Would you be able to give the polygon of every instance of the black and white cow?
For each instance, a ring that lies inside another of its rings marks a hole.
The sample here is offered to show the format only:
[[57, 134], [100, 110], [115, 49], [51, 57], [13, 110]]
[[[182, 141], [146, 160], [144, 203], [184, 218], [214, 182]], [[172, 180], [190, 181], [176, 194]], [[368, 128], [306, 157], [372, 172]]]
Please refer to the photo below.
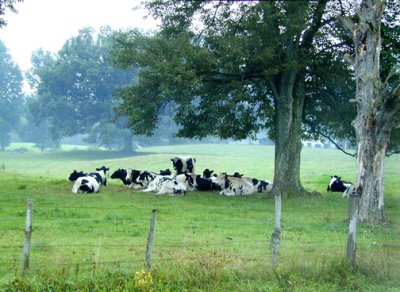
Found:
[[187, 189], [184, 185], [178, 182], [175, 178], [168, 176], [162, 176], [160, 175], [155, 178], [152, 182], [150, 182], [148, 186], [143, 192], [156, 192], [157, 195], [169, 194], [174, 195], [183, 195], [186, 193]]
[[74, 193], [95, 193], [99, 192], [100, 186], [103, 185], [107, 185], [107, 183], [106, 172], [110, 169], [102, 165], [102, 167], [100, 168], [96, 168], [97, 172], [90, 173], [85, 176], [79, 177], [75, 182], [71, 191]]
[[73, 182], [77, 180], [78, 178], [83, 176], [87, 176], [89, 174], [82, 172], [84, 171], [79, 171], [79, 172], [75, 170], [69, 175], [69, 176], [68, 180]]
[[213, 176], [209, 178], [202, 177], [199, 175], [192, 175], [192, 176], [194, 180], [195, 189], [201, 191], [212, 191], [216, 190], [221, 191], [221, 187], [216, 183], [216, 176]]
[[96, 178], [92, 176], [82, 176], [77, 179], [74, 184], [72, 188], [72, 193], [95, 193], [99, 192], [100, 186], [100, 184]]
[[252, 183], [245, 179], [237, 177], [227, 175], [226, 173], [222, 173], [217, 176], [217, 182], [219, 186], [220, 186], [222, 190], [219, 195], [233, 196], [240, 195], [250, 195], [254, 193], [256, 189], [253, 185]]
[[266, 180], [261, 180], [256, 178], [245, 176], [243, 175], [245, 174], [241, 174], [238, 172], [236, 172], [232, 175], [227, 175], [229, 176], [239, 178], [246, 180], [252, 184], [255, 189], [255, 192], [259, 192], [260, 193], [266, 191], [271, 191], [273, 186], [272, 183]]
[[127, 170], [125, 169], [118, 169], [111, 175], [111, 179], [120, 179], [123, 183], [125, 185], [129, 185], [132, 183], [126, 179], [127, 177]]
[[170, 160], [173, 162], [173, 167], [175, 170], [175, 175], [177, 175], [185, 173], [195, 173], [195, 169], [196, 159], [190, 156], [186, 156], [188, 157], [175, 157]]
[[143, 192], [155, 192], [158, 194], [183, 194], [187, 191], [191, 191], [195, 190], [195, 184], [193, 176], [189, 174], [186, 173], [175, 176], [176, 177], [158, 175], [154, 180], [150, 182], [148, 186]]
[[330, 177], [332, 178], [331, 179], [327, 187], [327, 191], [338, 192], [344, 192], [352, 183], [340, 180], [342, 178], [335, 175]]
[[126, 181], [130, 182], [129, 188], [138, 189], [146, 188], [149, 184], [152, 181], [159, 175], [155, 173], [143, 170], [127, 169]]

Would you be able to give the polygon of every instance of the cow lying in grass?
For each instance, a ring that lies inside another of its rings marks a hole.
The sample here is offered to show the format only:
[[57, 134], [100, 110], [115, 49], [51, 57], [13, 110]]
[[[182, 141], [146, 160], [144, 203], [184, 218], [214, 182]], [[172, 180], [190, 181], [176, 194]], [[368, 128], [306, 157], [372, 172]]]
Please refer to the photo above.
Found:
[[175, 175], [177, 175], [185, 173], [190, 173], [194, 174], [195, 173], [195, 169], [196, 159], [190, 156], [185, 156], [187, 157], [175, 157], [170, 160], [173, 162], [173, 167], [175, 170]]
[[256, 192], [268, 191], [272, 190], [272, 183], [264, 180], [259, 180], [254, 178], [243, 176], [243, 174], [236, 173], [233, 175], [227, 175], [226, 173], [222, 173], [217, 176], [217, 182], [222, 190], [219, 194], [228, 196], [243, 195], [250, 195]]
[[126, 179], [127, 177], [127, 170], [125, 169], [119, 169], [113, 172], [111, 176], [111, 179], [120, 179], [123, 183], [125, 185], [129, 185], [132, 183]]
[[110, 169], [103, 166], [100, 168], [96, 168], [97, 172], [94, 172], [87, 175], [86, 176], [82, 176], [77, 179], [76, 180], [72, 188], [72, 193], [95, 193], [99, 192], [101, 184], [102, 185], [107, 185], [106, 172]]
[[192, 175], [184, 173], [186, 174], [181, 174], [174, 177], [158, 175], [154, 180], [150, 182], [148, 186], [143, 192], [156, 192], [157, 195], [168, 194], [174, 195], [179, 194], [184, 195], [188, 191], [193, 191], [195, 188], [195, 183]]
[[352, 183], [340, 180], [342, 178], [335, 175], [333, 176], [332, 176], [327, 188], [327, 191], [338, 192], [344, 192]]
[[137, 189], [141, 189], [145, 188], [150, 184], [148, 183], [152, 182], [156, 177], [160, 175], [158, 174], [144, 170], [143, 170], [128, 169], [130, 168], [126, 169], [127, 174], [126, 175], [126, 181], [129, 182], [129, 188]]

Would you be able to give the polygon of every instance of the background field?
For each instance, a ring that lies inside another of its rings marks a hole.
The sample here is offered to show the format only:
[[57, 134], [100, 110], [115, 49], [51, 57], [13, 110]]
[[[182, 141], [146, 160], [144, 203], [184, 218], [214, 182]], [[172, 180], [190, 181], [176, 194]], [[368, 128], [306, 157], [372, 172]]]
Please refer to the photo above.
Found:
[[[283, 200], [281, 245], [278, 270], [272, 269], [269, 239], [273, 230], [274, 200], [264, 193], [245, 197], [223, 197], [214, 192], [192, 192], [183, 197], [157, 196], [128, 189], [119, 181], [109, 179], [110, 185], [101, 189], [100, 194], [74, 195], [70, 192], [72, 184], [66, 180], [72, 170], [92, 171], [103, 164], [113, 170], [129, 167], [154, 171], [173, 167], [170, 158], [176, 155], [192, 155], [196, 157], [198, 174], [205, 168], [232, 173], [236, 171], [262, 179], [273, 180], [274, 150], [273, 146], [200, 144], [144, 148], [128, 158], [123, 153], [98, 150], [79, 150], [73, 146], [65, 147], [63, 151], [47, 152], [31, 151], [31, 145], [15, 145], [6, 152], [0, 153], [0, 285], [8, 289], [29, 288], [41, 290], [55, 284], [60, 290], [130, 289], [140, 290], [133, 280], [136, 271], [143, 269], [151, 209], [158, 209], [151, 273], [153, 280], [152, 288], [159, 291], [204, 290], [265, 291], [277, 289], [297, 290], [366, 289], [386, 291], [400, 287], [400, 246], [398, 241], [400, 233], [399, 155], [386, 159], [385, 176], [385, 209], [390, 223], [383, 226], [359, 225], [357, 241], [357, 270], [351, 270], [344, 264], [347, 235], [347, 216], [348, 202], [338, 193], [326, 193], [326, 187], [331, 175], [337, 174], [346, 180], [355, 181], [355, 159], [335, 150], [304, 148], [302, 154], [302, 181], [306, 189], [321, 192], [320, 196]], [[21, 260], [27, 199], [34, 199], [31, 268], [28, 277], [23, 278], [19, 275]]]

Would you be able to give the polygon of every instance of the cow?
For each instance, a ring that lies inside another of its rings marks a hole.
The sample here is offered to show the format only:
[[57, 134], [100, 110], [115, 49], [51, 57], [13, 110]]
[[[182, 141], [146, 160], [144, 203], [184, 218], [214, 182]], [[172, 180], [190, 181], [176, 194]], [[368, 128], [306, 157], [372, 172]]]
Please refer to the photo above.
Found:
[[188, 157], [177, 157], [171, 158], [171, 160], [173, 163], [173, 167], [175, 170], [175, 175], [177, 175], [185, 173], [185, 172], [190, 173], [195, 173], [195, 169], [196, 159], [190, 156], [186, 156]]
[[327, 187], [327, 191], [338, 192], [344, 192], [352, 183], [344, 181], [341, 180], [341, 177], [339, 177], [336, 175], [332, 176], [331, 175], [331, 179]]
[[[264, 191], [271, 191], [273, 186], [271, 182], [265, 180], [261, 180], [254, 178], [248, 178], [252, 180], [251, 181], [256, 191], [260, 193]], [[247, 177], [242, 177], [245, 179], [247, 179]]]
[[[202, 177], [199, 175], [192, 175], [194, 182], [195, 189], [201, 191], [212, 191], [216, 190], [221, 191], [221, 187], [216, 183], [216, 177], [212, 176], [214, 178], [208, 178]], [[215, 181], [212, 179], [215, 178]]]
[[99, 192], [100, 186], [103, 185], [107, 185], [106, 172], [110, 169], [102, 165], [102, 167], [100, 168], [96, 168], [97, 172], [90, 173], [84, 176], [79, 177], [75, 182], [71, 191], [74, 193], [80, 193], [78, 192], [87, 193], [95, 193]]
[[100, 184], [96, 178], [92, 176], [82, 176], [77, 179], [74, 184], [72, 188], [72, 193], [98, 193], [100, 188]]
[[262, 180], [246, 176], [243, 175], [245, 174], [241, 174], [238, 172], [236, 172], [232, 175], [227, 175], [231, 177], [241, 178], [251, 183], [255, 189], [255, 192], [259, 192], [260, 193], [266, 191], [271, 191], [273, 186], [272, 183], [266, 180]]
[[149, 183], [149, 186], [142, 192], [156, 192], [157, 195], [169, 194], [174, 195], [183, 195], [185, 194], [187, 190], [185, 186], [177, 181], [176, 179], [169, 176], [161, 176], [161, 175], [156, 177], [153, 181]]
[[75, 169], [69, 176], [68, 180], [73, 182], [77, 180], [79, 177], [86, 176], [89, 174], [85, 173], [82, 171], [77, 172]]
[[226, 173], [222, 173], [217, 176], [217, 182], [219, 186], [220, 186], [222, 190], [219, 195], [233, 196], [238, 195], [250, 195], [254, 193], [256, 189], [255, 188], [252, 183], [245, 179], [237, 177], [227, 175]]
[[157, 194], [163, 194], [168, 193], [172, 194], [182, 192], [183, 195], [187, 191], [191, 191], [195, 190], [195, 184], [193, 176], [190, 174], [185, 173], [175, 176], [176, 177], [158, 175], [154, 180], [150, 182], [148, 186], [143, 192], [157, 192]]
[[132, 183], [126, 179], [127, 177], [127, 170], [125, 169], [119, 169], [115, 171], [114, 172], [111, 176], [111, 179], [120, 179], [123, 183], [125, 185], [129, 185]]
[[146, 188], [152, 180], [153, 181], [158, 175], [158, 174], [143, 170], [127, 169], [126, 181], [130, 182], [129, 188], [138, 189]]

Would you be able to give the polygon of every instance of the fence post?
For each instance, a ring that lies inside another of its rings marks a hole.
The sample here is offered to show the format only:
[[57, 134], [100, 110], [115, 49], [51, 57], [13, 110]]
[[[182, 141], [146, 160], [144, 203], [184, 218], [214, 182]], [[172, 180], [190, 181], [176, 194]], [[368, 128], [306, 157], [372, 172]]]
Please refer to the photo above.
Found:
[[348, 261], [351, 266], [354, 266], [356, 261], [356, 235], [357, 229], [358, 213], [359, 203], [361, 195], [361, 193], [357, 191], [353, 191], [349, 196], [349, 226], [347, 246], [347, 257]]
[[274, 227], [274, 231], [271, 236], [270, 245], [271, 250], [272, 248], [272, 263], [274, 267], [277, 266], [278, 262], [278, 256], [280, 241], [280, 235], [281, 225], [280, 227], [281, 219], [281, 195], [279, 194], [280, 195], [275, 195], [275, 212]]
[[152, 212], [152, 214], [150, 222], [150, 226], [147, 243], [146, 258], [146, 263], [148, 268], [152, 267], [151, 266], [151, 259], [153, 246], [154, 236], [154, 232], [155, 226], [157, 209], [153, 209]]
[[21, 269], [22, 273], [23, 273], [30, 268], [30, 251], [31, 241], [32, 225], [33, 205], [33, 200], [28, 200], [27, 203], [26, 217], [25, 232], [25, 237], [23, 247], [23, 251]]

